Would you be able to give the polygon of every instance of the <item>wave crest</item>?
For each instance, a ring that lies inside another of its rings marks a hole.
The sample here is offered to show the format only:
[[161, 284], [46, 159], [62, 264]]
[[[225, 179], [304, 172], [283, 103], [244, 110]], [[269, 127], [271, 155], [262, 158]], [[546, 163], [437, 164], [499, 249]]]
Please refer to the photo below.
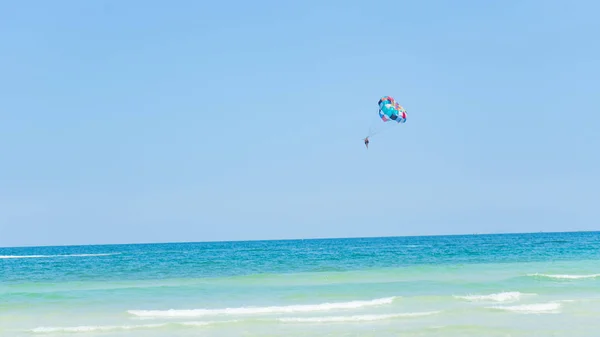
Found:
[[364, 307], [375, 306], [391, 304], [397, 297], [388, 297], [370, 300], [330, 303], [298, 305], [258, 307], [245, 307], [214, 309], [201, 309], [179, 310], [172, 309], [168, 310], [128, 310], [127, 313], [140, 317], [194, 317], [216, 315], [244, 315], [261, 314], [284, 313], [306, 312], [325, 311], [340, 309], [356, 309]]
[[[505, 302], [509, 302], [516, 301], [520, 300], [522, 296], [527, 295], [519, 292], [500, 292], [502, 293], [497, 293], [485, 295], [472, 295], [458, 296], [454, 296], [455, 298], [462, 299], [470, 301], [486, 301]], [[530, 295], [535, 295], [534, 293]]]
[[600, 273], [596, 274], [579, 275], [559, 274], [548, 274], [535, 273], [531, 274], [528, 274], [528, 276], [533, 277], [543, 278], [558, 279], [585, 279], [596, 278], [600, 278]]
[[163, 328], [171, 326], [188, 327], [194, 327], [205, 326], [220, 323], [228, 323], [226, 322], [213, 322], [209, 321], [205, 322], [193, 322], [160, 323], [156, 324], [133, 325], [111, 326], [86, 326], [64, 327], [40, 327], [29, 330], [34, 333], [62, 333], [66, 332], [73, 333], [100, 332], [107, 332], [125, 330], [137, 330], [150, 329]]
[[488, 309], [502, 310], [507, 311], [524, 314], [532, 314], [555, 313], [560, 313], [561, 303], [551, 302], [551, 303], [529, 304], [513, 306], [498, 306], [488, 307]]

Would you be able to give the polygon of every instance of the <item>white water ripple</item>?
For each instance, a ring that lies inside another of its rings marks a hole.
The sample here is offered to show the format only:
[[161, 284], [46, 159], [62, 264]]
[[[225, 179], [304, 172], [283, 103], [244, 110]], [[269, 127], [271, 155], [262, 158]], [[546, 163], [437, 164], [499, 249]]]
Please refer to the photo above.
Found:
[[225, 323], [230, 322], [213, 322], [209, 321], [205, 322], [200, 321], [196, 322], [192, 321], [192, 322], [162, 323], [154, 324], [132, 325], [98, 326], [85, 326], [63, 327], [40, 327], [29, 330], [34, 333], [62, 333], [66, 332], [73, 333], [100, 332], [106, 332], [124, 330], [135, 330], [150, 329], [163, 328], [171, 326], [197, 327], [220, 323]]
[[596, 274], [577, 275], [561, 274], [548, 274], [534, 273], [532, 274], [528, 274], [528, 276], [535, 277], [545, 278], [558, 279], [585, 279], [600, 278], [600, 273]]
[[529, 304], [513, 306], [498, 306], [486, 307], [489, 309], [508, 311], [516, 313], [525, 314], [539, 314], [560, 313], [561, 303], [551, 302], [549, 303]]
[[127, 313], [140, 317], [196, 317], [214, 315], [244, 315], [261, 314], [284, 313], [310, 312], [336, 310], [339, 309], [356, 309], [364, 307], [377, 306], [391, 304], [397, 297], [386, 297], [377, 299], [360, 301], [360, 300], [347, 302], [327, 303], [315, 304], [280, 306], [256, 307], [243, 307], [233, 308], [213, 309], [167, 310], [128, 310]]
[[520, 292], [502, 292], [498, 293], [483, 295], [472, 295], [458, 296], [454, 296], [455, 298], [462, 299], [470, 301], [483, 301], [506, 302], [511, 302], [518, 301], [524, 296], [534, 296], [537, 294], [524, 294]]

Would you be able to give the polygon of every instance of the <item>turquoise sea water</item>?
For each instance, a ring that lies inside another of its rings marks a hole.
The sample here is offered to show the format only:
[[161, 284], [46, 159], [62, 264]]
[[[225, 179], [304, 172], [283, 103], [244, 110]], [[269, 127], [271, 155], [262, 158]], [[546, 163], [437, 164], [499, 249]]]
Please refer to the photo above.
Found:
[[598, 336], [600, 329], [600, 232], [558, 233], [274, 241], [86, 246], [14, 248], [0, 248], [0, 336], [550, 336]]

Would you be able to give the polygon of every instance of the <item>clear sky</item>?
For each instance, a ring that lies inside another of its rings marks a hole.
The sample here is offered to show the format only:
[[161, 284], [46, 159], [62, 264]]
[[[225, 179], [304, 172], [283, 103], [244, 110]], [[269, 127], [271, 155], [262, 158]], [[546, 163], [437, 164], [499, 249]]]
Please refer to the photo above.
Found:
[[[600, 128], [600, 46], [598, 42], [600, 1], [396, 1], [238, 1], [74, 1], [3, 1], [0, 12], [0, 246], [192, 241], [542, 231], [600, 230]], [[372, 138], [368, 151], [361, 141], [377, 118], [377, 100], [386, 94], [394, 97], [408, 110], [408, 123], [390, 126]]]

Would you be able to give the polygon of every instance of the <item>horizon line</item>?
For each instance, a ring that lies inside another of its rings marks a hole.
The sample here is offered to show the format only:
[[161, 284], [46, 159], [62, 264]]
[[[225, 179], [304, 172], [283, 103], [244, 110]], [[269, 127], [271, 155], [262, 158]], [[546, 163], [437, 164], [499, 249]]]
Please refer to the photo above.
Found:
[[157, 242], [120, 243], [105, 243], [73, 244], [30, 245], [10, 246], [0, 246], [0, 249], [9, 248], [41, 248], [64, 247], [110, 246], [129, 245], [149, 245], [172, 244], [191, 244], [214, 243], [232, 243], [255, 242], [297, 241], [340, 240], [365, 239], [405, 238], [428, 237], [461, 236], [484, 236], [507, 235], [542, 234], [557, 234], [580, 233], [598, 233], [600, 230], [574, 230], [570, 231], [547, 231], [525, 232], [501, 232], [481, 233], [477, 232], [473, 233], [434, 234], [420, 235], [389, 235], [367, 236], [331, 237], [288, 238], [270, 239], [261, 239], [217, 240], [193, 241], [179, 241]]

